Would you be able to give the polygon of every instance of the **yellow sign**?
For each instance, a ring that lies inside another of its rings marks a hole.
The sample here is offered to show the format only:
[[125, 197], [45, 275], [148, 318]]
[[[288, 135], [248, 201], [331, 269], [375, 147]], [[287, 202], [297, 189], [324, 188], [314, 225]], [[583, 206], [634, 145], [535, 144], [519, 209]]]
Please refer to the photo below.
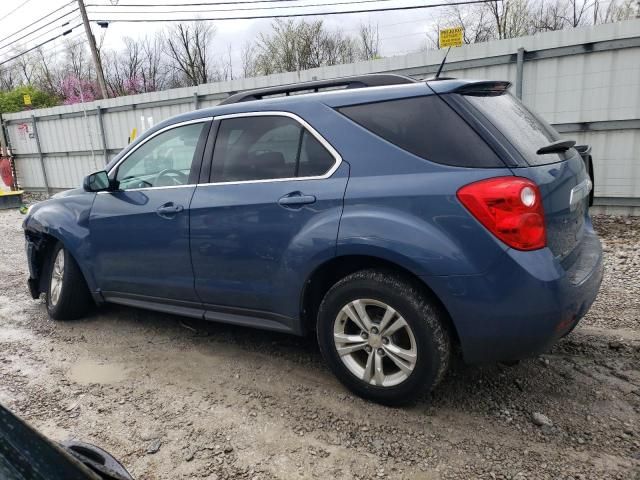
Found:
[[463, 45], [463, 34], [464, 30], [463, 27], [455, 27], [451, 28], [443, 29], [439, 31], [439, 48], [452, 47], [457, 47]]
[[32, 103], [31, 96], [28, 94], [24, 94], [23, 96], [23, 100], [25, 105], [32, 105]]

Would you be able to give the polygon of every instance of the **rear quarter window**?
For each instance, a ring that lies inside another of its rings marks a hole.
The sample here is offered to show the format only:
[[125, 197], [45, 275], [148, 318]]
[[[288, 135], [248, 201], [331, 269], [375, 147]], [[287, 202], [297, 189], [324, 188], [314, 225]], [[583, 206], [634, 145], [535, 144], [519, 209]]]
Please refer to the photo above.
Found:
[[476, 132], [445, 102], [436, 95], [393, 100], [366, 104], [341, 107], [338, 111], [358, 124], [387, 141], [411, 153], [429, 161], [450, 166], [483, 168], [504, 167], [504, 163]]

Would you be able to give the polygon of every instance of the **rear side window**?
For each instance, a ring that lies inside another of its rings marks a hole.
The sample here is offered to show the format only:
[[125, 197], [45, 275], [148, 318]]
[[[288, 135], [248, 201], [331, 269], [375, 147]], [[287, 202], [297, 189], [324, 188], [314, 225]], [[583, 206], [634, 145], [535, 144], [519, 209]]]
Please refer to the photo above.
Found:
[[564, 158], [556, 153], [539, 155], [536, 153], [538, 149], [560, 139], [560, 135], [545, 121], [526, 107], [523, 103], [510, 94], [495, 96], [475, 96], [465, 95], [466, 99], [484, 115], [509, 141], [524, 157], [529, 165], [543, 165], [560, 161]]
[[320, 176], [327, 172], [332, 167], [335, 162], [334, 158], [312, 134], [305, 130], [303, 133], [300, 154], [298, 176], [303, 177]]
[[478, 134], [450, 107], [436, 95], [402, 99], [339, 108], [341, 113], [368, 130], [403, 149], [427, 160], [446, 165], [465, 167], [504, 167], [504, 164]]
[[216, 139], [213, 158], [213, 182], [221, 182], [262, 180], [317, 176], [321, 176], [331, 169], [335, 162], [334, 157], [300, 124], [292, 118], [281, 116], [248, 116], [222, 120]]

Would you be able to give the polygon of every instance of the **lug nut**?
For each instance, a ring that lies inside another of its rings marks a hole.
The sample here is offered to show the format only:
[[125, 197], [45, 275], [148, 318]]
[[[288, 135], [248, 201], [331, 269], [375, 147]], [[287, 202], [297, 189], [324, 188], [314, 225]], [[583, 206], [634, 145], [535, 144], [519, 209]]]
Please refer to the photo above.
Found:
[[364, 347], [366, 348], [365, 349], [366, 353], [370, 353], [372, 352], [372, 348], [368, 345]]
[[378, 329], [376, 327], [372, 327], [374, 328], [371, 328], [371, 332], [372, 334], [376, 334], [378, 333]]
[[362, 338], [366, 340], [366, 338], [367, 340], [369, 336], [366, 332], [362, 332], [361, 335]]
[[382, 342], [384, 345], [388, 345], [389, 343], [389, 339], [387, 337], [383, 337]]
[[385, 355], [385, 351], [381, 348], [377, 349], [377, 351], [378, 355], [383, 356]]

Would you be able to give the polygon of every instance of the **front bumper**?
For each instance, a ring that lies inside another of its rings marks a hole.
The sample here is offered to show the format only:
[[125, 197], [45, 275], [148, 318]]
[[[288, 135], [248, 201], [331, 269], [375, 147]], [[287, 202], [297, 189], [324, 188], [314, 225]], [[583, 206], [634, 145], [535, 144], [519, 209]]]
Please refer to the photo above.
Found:
[[43, 277], [42, 273], [43, 263], [39, 258], [39, 254], [43, 246], [42, 240], [38, 238], [32, 238], [26, 236], [25, 246], [27, 261], [29, 271], [28, 288], [33, 299], [38, 299], [42, 291], [42, 285]]
[[603, 276], [603, 259], [600, 241], [590, 226], [582, 241], [568, 261], [558, 262], [548, 248], [532, 252], [508, 250], [498, 264], [488, 272], [481, 275], [438, 277], [429, 277], [424, 279], [442, 301], [450, 314], [457, 331], [465, 360], [470, 363], [515, 360], [529, 357], [545, 351], [557, 340], [572, 330], [581, 318], [585, 315], [596, 298]]

